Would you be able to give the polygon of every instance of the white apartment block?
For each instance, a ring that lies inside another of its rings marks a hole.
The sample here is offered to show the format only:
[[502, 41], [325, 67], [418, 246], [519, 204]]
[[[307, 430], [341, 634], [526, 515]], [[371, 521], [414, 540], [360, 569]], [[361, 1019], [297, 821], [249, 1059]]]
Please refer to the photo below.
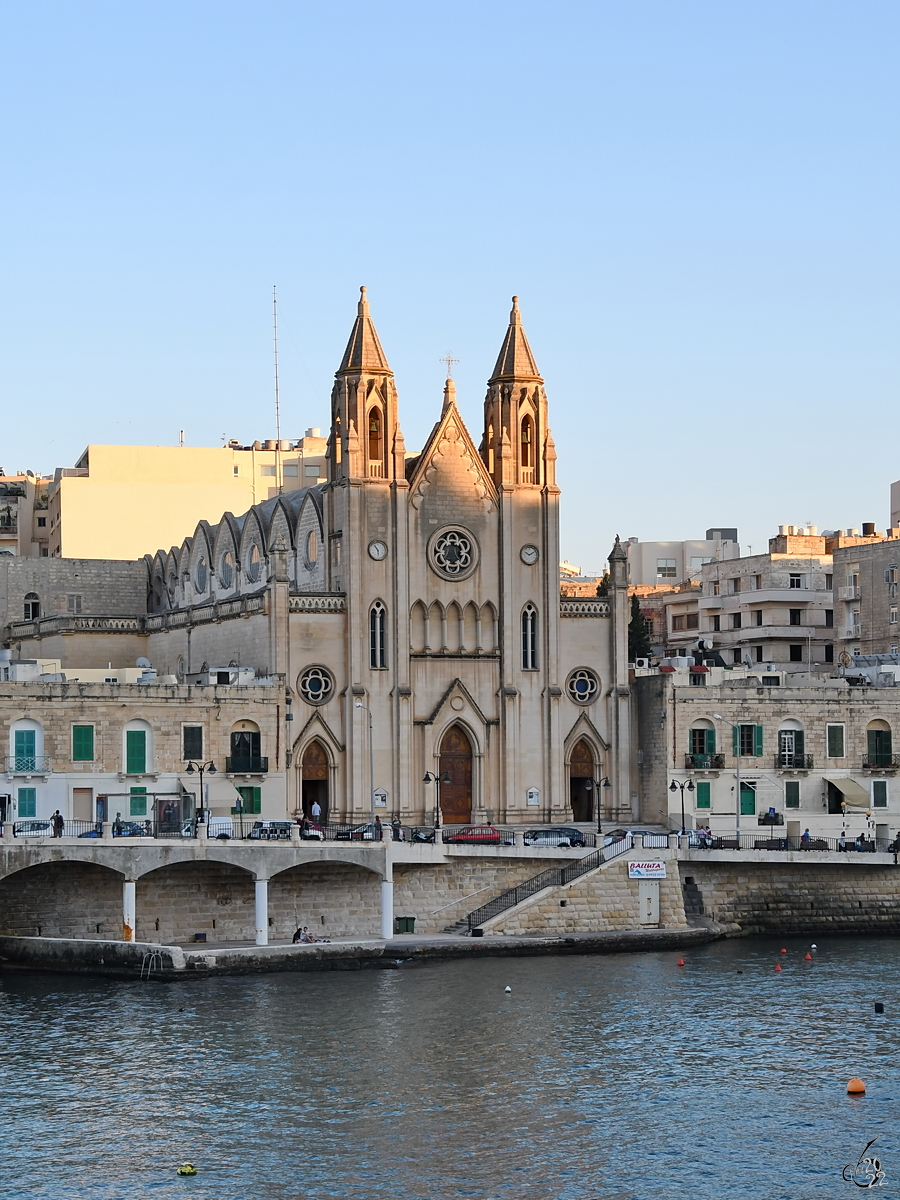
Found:
[[732, 559], [740, 556], [736, 528], [707, 529], [705, 540], [640, 542], [636, 537], [630, 537], [625, 545], [628, 561], [628, 583], [633, 587], [668, 585], [699, 580], [703, 566], [712, 561]]

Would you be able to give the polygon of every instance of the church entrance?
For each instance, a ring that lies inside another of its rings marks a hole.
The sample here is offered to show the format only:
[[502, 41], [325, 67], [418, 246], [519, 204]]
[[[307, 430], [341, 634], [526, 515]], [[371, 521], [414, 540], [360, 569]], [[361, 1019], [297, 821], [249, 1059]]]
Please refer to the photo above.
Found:
[[570, 785], [570, 800], [574, 822], [591, 822], [594, 818], [594, 794], [596, 785], [593, 755], [589, 746], [584, 740], [579, 740], [572, 752], [569, 771]]
[[[301, 807], [304, 816], [311, 820], [316, 820], [324, 826], [327, 822], [329, 809], [329, 764], [326, 750], [320, 742], [314, 740], [305, 749], [302, 759]], [[315, 804], [321, 809], [321, 813], [312, 814]]]
[[472, 796], [472, 753], [470, 741], [461, 727], [454, 725], [446, 731], [441, 744], [439, 773], [441, 780], [447, 773], [451, 782], [440, 782], [440, 805], [442, 822], [448, 824], [468, 824], [471, 820]]

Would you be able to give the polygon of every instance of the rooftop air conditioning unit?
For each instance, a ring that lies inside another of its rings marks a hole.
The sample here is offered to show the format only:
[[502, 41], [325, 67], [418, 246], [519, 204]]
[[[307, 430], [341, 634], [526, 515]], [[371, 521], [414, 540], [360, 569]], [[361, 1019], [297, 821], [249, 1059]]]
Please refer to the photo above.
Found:
[[635, 659], [634, 666], [637, 669], [646, 669], [650, 667], [650, 660], [647, 658], [640, 657]]

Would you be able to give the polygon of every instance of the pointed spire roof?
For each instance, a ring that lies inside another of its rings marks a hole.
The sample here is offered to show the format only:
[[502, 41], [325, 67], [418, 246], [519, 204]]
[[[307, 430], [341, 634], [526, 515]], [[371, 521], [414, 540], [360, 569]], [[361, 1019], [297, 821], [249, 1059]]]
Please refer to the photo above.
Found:
[[362, 286], [357, 316], [340, 366], [337, 374], [364, 372], [376, 372], [390, 374], [391, 371], [369, 312], [369, 305], [366, 295], [366, 287]]
[[522, 379], [542, 381], [522, 324], [518, 301], [518, 296], [513, 296], [509, 327], [498, 357], [494, 370], [489, 382], [493, 383], [505, 379]]
[[456, 392], [455, 383], [452, 377], [448, 376], [445, 382], [443, 399], [442, 414], [446, 412], [449, 407], [456, 404]]

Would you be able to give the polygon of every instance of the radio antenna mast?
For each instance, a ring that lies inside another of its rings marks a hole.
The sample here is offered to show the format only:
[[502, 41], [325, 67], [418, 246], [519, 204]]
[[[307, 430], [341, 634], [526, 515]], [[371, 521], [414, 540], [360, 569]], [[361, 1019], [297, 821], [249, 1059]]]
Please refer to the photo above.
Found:
[[275, 395], [276, 441], [276, 476], [277, 491], [280, 496], [284, 490], [280, 465], [281, 439], [278, 358], [277, 319], [277, 289], [273, 284], [273, 322], [274, 344], [274, 373]]

